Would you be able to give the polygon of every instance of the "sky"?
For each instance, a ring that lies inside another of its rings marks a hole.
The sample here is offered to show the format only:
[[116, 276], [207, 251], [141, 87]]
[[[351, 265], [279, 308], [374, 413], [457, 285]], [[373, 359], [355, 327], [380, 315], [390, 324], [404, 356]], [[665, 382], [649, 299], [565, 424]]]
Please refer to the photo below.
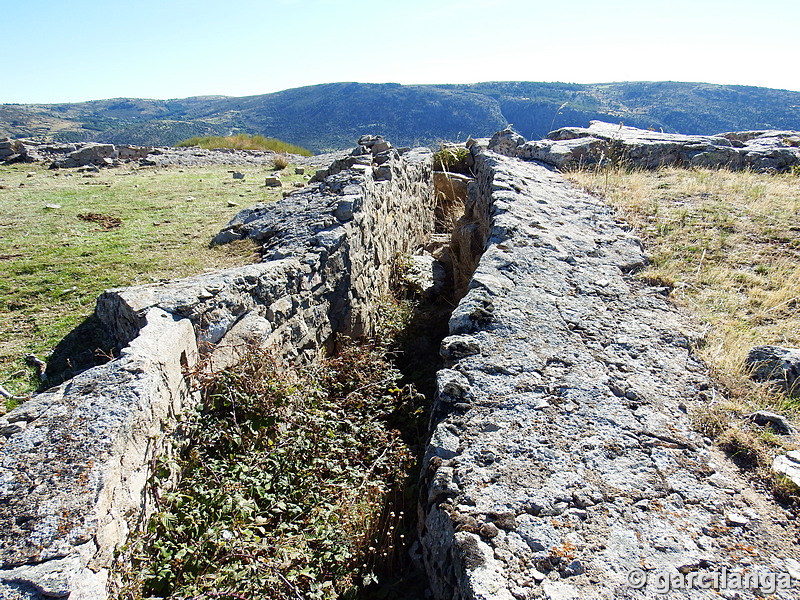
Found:
[[800, 91], [799, 40], [795, 30], [800, 21], [800, 0], [277, 0], [112, 0], [103, 2], [79, 0], [0, 0], [0, 103], [53, 103], [124, 97], [167, 99], [203, 95], [247, 96], [321, 83], [340, 82], [423, 84], [516, 80], [591, 83], [618, 81], [681, 81], [760, 86]]

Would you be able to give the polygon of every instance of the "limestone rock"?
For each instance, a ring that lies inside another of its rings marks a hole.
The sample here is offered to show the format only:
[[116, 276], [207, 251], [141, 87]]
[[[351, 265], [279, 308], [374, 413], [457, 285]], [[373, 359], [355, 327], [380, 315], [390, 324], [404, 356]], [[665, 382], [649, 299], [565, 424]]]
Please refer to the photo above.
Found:
[[447, 280], [447, 273], [441, 262], [437, 260], [431, 255], [426, 254], [424, 255], [413, 255], [408, 257], [404, 278], [405, 282], [411, 290], [421, 295], [430, 300], [434, 298], [440, 294]]
[[505, 129], [494, 134], [491, 138], [488, 145], [488, 149], [506, 156], [516, 156], [518, 147], [525, 143], [524, 137], [517, 133], [509, 126]]
[[19, 426], [0, 447], [0, 598], [6, 582], [31, 586], [48, 596], [105, 599], [105, 568], [117, 547], [124, 542], [131, 528], [155, 508], [145, 492], [154, 453], [163, 449], [163, 441], [175, 424], [175, 417], [197, 400], [184, 381], [183, 368], [193, 366], [198, 357], [194, 333], [188, 321], [156, 309], [148, 312], [140, 335], [116, 360], [80, 374], [67, 383], [39, 395], [6, 415], [7, 420]]
[[[708, 136], [662, 133], [593, 120], [588, 128], [570, 127], [550, 132], [545, 140], [518, 143], [516, 139], [506, 142], [501, 153], [531, 160], [538, 160], [560, 168], [605, 164], [647, 168], [674, 165], [716, 168], [722, 167], [736, 169], [751, 168], [755, 170], [783, 172], [800, 163], [800, 149], [792, 144], [798, 132], [772, 131], [730, 133]], [[508, 133], [498, 139], [509, 139]]]
[[761, 410], [748, 415], [748, 419], [758, 425], [771, 427], [774, 432], [780, 434], [788, 434], [792, 433], [793, 429], [788, 419], [785, 417], [776, 413], [764, 410]]
[[88, 144], [68, 154], [65, 158], [55, 161], [52, 166], [60, 168], [68, 168], [85, 166], [89, 165], [100, 166], [107, 166], [113, 163], [113, 159], [118, 158], [118, 154], [114, 145], [108, 144]]
[[790, 479], [796, 486], [800, 487], [800, 452], [796, 451], [791, 451], [784, 455], [779, 455], [774, 458], [772, 465], [772, 470], [777, 473], [784, 475]]

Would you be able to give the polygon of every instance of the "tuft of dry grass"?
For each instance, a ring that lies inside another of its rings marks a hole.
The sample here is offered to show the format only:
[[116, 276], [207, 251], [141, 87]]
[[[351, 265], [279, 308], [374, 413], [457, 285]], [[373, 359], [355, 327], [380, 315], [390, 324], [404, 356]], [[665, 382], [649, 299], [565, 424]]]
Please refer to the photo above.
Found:
[[[742, 420], [746, 413], [760, 409], [772, 409], [796, 420], [800, 414], [800, 401], [766, 385], [753, 383], [743, 362], [750, 348], [764, 343], [798, 348], [800, 339], [800, 178], [791, 174], [763, 174], [747, 171], [671, 168], [652, 171], [613, 169], [568, 172], [567, 177], [590, 193], [601, 196], [627, 220], [642, 239], [652, 261], [639, 275], [644, 281], [670, 288], [672, 300], [688, 309], [705, 324], [705, 344], [696, 351], [709, 367], [716, 381], [725, 387], [730, 403], [706, 407], [694, 419], [698, 428], [743, 463], [767, 472], [772, 457], [785, 443], [775, 436], [770, 437]], [[782, 486], [775, 480], [774, 491]]]
[[290, 163], [289, 158], [285, 155], [281, 155], [279, 154], [274, 156], [273, 161], [273, 168], [276, 170], [282, 170], [286, 168]]

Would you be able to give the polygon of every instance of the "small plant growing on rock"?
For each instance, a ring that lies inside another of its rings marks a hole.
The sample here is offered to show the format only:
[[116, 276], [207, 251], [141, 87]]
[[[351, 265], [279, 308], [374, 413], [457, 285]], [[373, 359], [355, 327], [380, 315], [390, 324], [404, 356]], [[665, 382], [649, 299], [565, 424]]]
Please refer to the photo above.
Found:
[[443, 146], [434, 155], [434, 170], [450, 172], [468, 172], [467, 159], [469, 156], [469, 151], [467, 148], [458, 146]]

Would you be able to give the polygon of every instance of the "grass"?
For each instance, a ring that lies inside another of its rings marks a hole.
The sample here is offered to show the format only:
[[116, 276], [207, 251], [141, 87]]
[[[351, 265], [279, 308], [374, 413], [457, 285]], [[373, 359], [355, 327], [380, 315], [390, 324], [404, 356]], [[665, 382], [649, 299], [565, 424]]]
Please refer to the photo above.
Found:
[[[15, 394], [24, 395], [39, 385], [22, 356], [29, 352], [45, 359], [61, 339], [93, 312], [95, 298], [106, 288], [148, 283], [251, 262], [254, 249], [249, 242], [210, 248], [209, 240], [242, 207], [279, 198], [280, 190], [263, 187], [264, 167], [239, 168], [246, 176], [244, 180], [233, 180], [227, 167], [110, 169], [86, 177], [76, 172], [49, 171], [41, 166], [19, 165], [0, 167], [0, 263], [6, 276], [0, 279], [0, 383]], [[302, 176], [286, 176], [285, 181], [302, 180]]]
[[312, 152], [304, 148], [273, 138], [267, 138], [262, 135], [237, 134], [229, 136], [217, 136], [193, 137], [175, 144], [179, 147], [197, 146], [204, 149], [212, 149], [223, 148], [241, 150], [251, 150], [272, 151], [278, 153], [285, 153], [303, 156], [312, 156]]
[[800, 178], [791, 174], [776, 175], [724, 170], [665, 168], [653, 172], [618, 169], [575, 171], [567, 175], [577, 185], [602, 196], [624, 216], [644, 242], [652, 263], [638, 275], [650, 283], [671, 288], [671, 298], [692, 311], [706, 325], [705, 344], [696, 351], [727, 390], [728, 399], [696, 416], [698, 426], [731, 453], [758, 469], [767, 469], [772, 457], [787, 444], [777, 436], [770, 436], [740, 420], [744, 413], [759, 409], [772, 409], [796, 419], [800, 414], [800, 400], [751, 381], [743, 362], [751, 346], [766, 344], [800, 347]]
[[[162, 478], [153, 483], [160, 511], [151, 519], [147, 532], [135, 538], [118, 558], [114, 580], [118, 582], [114, 598], [134, 599], [156, 595], [163, 598], [261, 598], [266, 593], [275, 600], [352, 598], [377, 581], [390, 581], [404, 573], [416, 502], [416, 487], [404, 485], [414, 470], [427, 422], [424, 398], [410, 386], [399, 385], [400, 374], [387, 357], [387, 344], [345, 342], [338, 355], [301, 368], [279, 370], [266, 352], [254, 347], [237, 368], [199, 379], [206, 407], [192, 425], [191, 443], [178, 463], [162, 465]], [[396, 316], [404, 309], [394, 304], [392, 321], [384, 319], [384, 341], [396, 335], [406, 318]], [[169, 486], [169, 474], [178, 470], [183, 474], [177, 487]]]

